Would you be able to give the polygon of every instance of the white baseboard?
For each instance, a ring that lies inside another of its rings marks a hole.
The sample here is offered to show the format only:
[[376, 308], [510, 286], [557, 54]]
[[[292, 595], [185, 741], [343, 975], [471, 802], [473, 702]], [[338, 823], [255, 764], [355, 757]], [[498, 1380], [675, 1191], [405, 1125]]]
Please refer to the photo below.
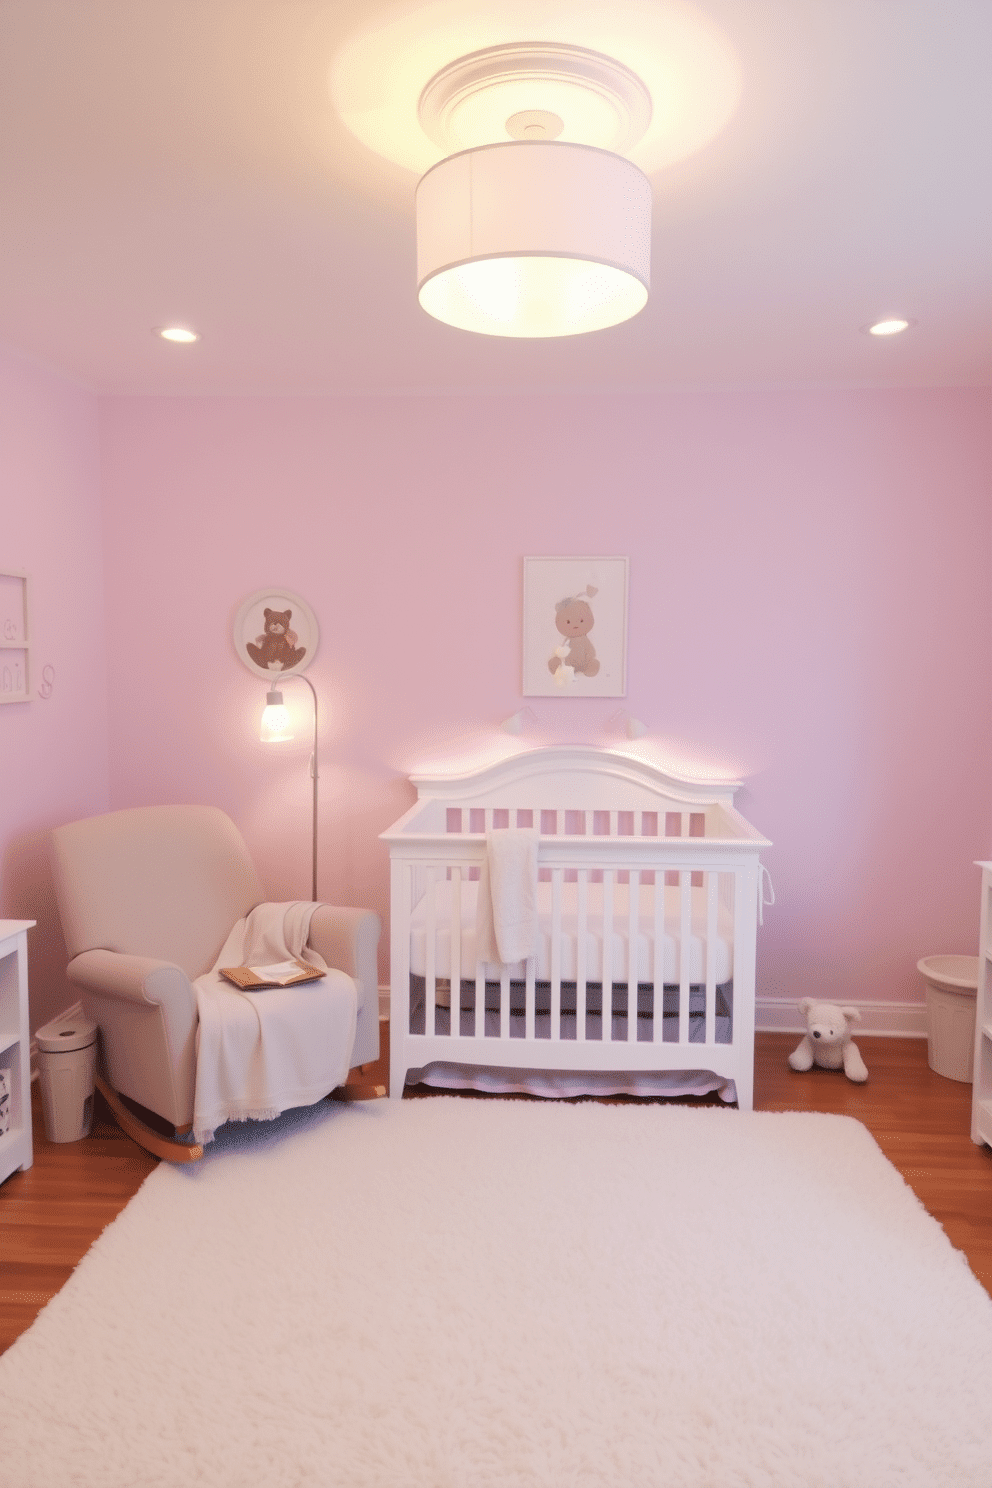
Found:
[[[857, 1034], [899, 1037], [927, 1037], [926, 1004], [873, 1001], [856, 1004], [861, 1012], [863, 1021], [857, 1026]], [[793, 1032], [800, 1036], [805, 1030], [797, 1002], [768, 998], [758, 1000], [756, 1006], [756, 1027], [758, 1031]], [[388, 1019], [390, 1007], [390, 990], [388, 986], [379, 985], [379, 1020]]]
[[[855, 1028], [856, 1036], [927, 1037], [927, 1013], [925, 1004], [881, 1001], [863, 1001], [844, 1005], [858, 1006], [862, 1020]], [[800, 1035], [806, 1030], [796, 1002], [767, 998], [756, 1000], [756, 1030], [761, 1031], [789, 1032]]]

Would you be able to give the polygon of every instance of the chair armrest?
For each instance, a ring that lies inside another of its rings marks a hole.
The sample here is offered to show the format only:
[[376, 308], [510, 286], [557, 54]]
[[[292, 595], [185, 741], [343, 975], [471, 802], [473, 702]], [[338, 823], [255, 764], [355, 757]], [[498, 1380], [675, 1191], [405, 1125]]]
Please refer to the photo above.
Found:
[[355, 1043], [352, 1058], [353, 1066], [375, 1061], [379, 1056], [379, 1026], [377, 948], [381, 928], [379, 916], [368, 910], [320, 905], [310, 923], [309, 945], [321, 955], [328, 966], [345, 972], [355, 980], [358, 994], [358, 1011]]
[[195, 991], [184, 971], [177, 965], [158, 959], [95, 949], [81, 953], [68, 964], [67, 978], [81, 990], [84, 1010], [100, 1027], [102, 1065], [114, 1090], [128, 1096], [180, 1127], [192, 1119], [198, 1010]]
[[176, 965], [159, 959], [129, 955], [102, 949], [96, 949], [80, 953], [67, 966], [67, 978], [83, 991], [104, 997], [153, 1006], [168, 1003], [186, 1009], [196, 1018], [195, 995], [186, 974]]
[[323, 957], [327, 965], [345, 972], [361, 984], [361, 992], [365, 995], [374, 990], [378, 995], [378, 980], [376, 955], [381, 926], [379, 918], [374, 912], [363, 909], [320, 905], [311, 919], [309, 945]]

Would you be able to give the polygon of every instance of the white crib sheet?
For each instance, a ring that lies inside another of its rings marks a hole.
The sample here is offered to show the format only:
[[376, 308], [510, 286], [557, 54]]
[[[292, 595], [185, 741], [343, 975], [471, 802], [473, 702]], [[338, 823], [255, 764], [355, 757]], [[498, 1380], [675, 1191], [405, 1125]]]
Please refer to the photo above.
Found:
[[[688, 947], [688, 980], [699, 985], [707, 981], [707, 896], [704, 887], [691, 888], [691, 917]], [[675, 886], [666, 886], [662, 980], [671, 986], [681, 981], [681, 890]], [[625, 882], [614, 886], [612, 956], [607, 956], [606, 971], [613, 981], [628, 981], [629, 891]], [[603, 979], [603, 885], [589, 882], [587, 889], [586, 980], [598, 982]], [[560, 952], [560, 979], [573, 981], [577, 973], [578, 916], [577, 909], [578, 884], [562, 884]], [[435, 977], [451, 978], [452, 883], [444, 879], [435, 885]], [[647, 983], [654, 980], [654, 934], [653, 889], [642, 889], [636, 940], [636, 980]], [[461, 884], [461, 978], [474, 979], [476, 963], [475, 929], [478, 883], [464, 880]], [[712, 942], [716, 985], [729, 981], [733, 974], [733, 912], [722, 902], [717, 909], [716, 934]], [[543, 882], [538, 884], [539, 930], [535, 975], [537, 981], [551, 980], [552, 884]], [[418, 902], [411, 916], [410, 971], [417, 976], [427, 975], [427, 895]], [[526, 970], [524, 963], [508, 968], [511, 980], [524, 980]]]

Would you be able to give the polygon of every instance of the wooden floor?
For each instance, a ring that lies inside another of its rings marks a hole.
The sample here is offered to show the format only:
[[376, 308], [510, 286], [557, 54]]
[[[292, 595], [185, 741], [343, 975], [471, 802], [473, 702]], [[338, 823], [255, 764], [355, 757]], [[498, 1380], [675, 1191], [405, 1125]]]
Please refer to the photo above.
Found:
[[[977, 1277], [992, 1294], [992, 1150], [974, 1146], [969, 1138], [971, 1086], [944, 1079], [928, 1069], [926, 1040], [863, 1038], [859, 1042], [871, 1075], [867, 1086], [853, 1086], [842, 1073], [817, 1070], [798, 1076], [787, 1066], [787, 1056], [797, 1041], [794, 1035], [758, 1034], [756, 1048], [755, 1109], [800, 1110], [845, 1114], [863, 1122], [930, 1212], [942, 1223], [953, 1244], [964, 1252]], [[79, 1143], [56, 1145], [45, 1140], [37, 1082], [33, 1089], [35, 1160], [30, 1170], [12, 1175], [0, 1188], [0, 1353], [28, 1328], [43, 1305], [61, 1287], [93, 1241], [118, 1214], [158, 1163], [119, 1131], [98, 1098], [93, 1134]], [[389, 1085], [385, 1057], [375, 1069], [375, 1078]]]

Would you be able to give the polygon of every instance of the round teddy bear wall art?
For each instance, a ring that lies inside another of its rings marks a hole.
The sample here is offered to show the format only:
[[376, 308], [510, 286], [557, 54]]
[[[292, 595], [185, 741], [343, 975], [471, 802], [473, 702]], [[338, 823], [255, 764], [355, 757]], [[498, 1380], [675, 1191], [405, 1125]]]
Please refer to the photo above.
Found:
[[628, 562], [626, 558], [575, 558], [525, 558], [524, 562], [523, 693], [530, 696], [624, 696], [626, 692], [626, 634]]
[[250, 670], [267, 679], [301, 673], [307, 668], [317, 649], [318, 631], [316, 619], [309, 605], [299, 596], [287, 590], [268, 588], [250, 595], [240, 606], [234, 623], [234, 644], [239, 657]]

